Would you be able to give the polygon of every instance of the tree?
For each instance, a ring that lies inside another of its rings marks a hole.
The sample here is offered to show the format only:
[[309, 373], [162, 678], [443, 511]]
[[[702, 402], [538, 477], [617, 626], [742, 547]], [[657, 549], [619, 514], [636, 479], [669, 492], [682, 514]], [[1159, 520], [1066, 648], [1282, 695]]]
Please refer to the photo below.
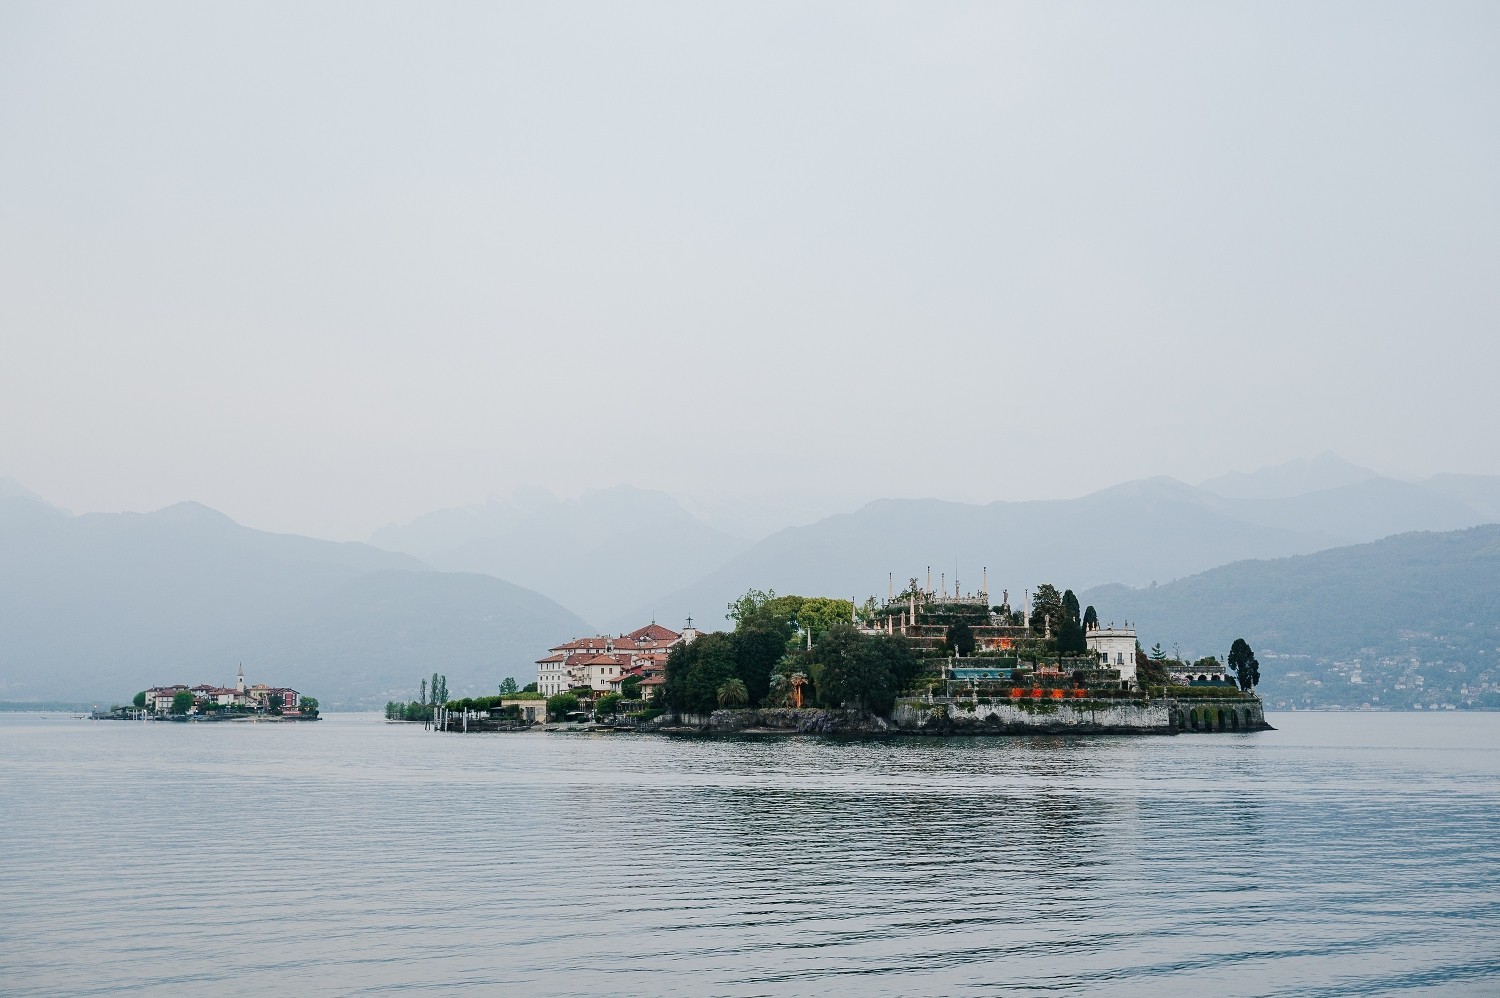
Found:
[[520, 692], [525, 692], [534, 693], [538, 692], [538, 685], [536, 682], [532, 682], [523, 687]]
[[1259, 664], [1251, 648], [1243, 638], [1236, 638], [1231, 647], [1228, 658], [1228, 668], [1236, 676], [1241, 690], [1248, 692], [1258, 685], [1260, 678]]
[[446, 703], [449, 698], [449, 694], [445, 675], [436, 675], [434, 680], [436, 685], [436, 693], [433, 700], [437, 703]]
[[174, 715], [185, 715], [194, 705], [195, 699], [192, 693], [187, 691], [178, 691], [173, 697], [170, 708], [170, 713]]
[[623, 698], [620, 694], [611, 692], [600, 696], [595, 704], [595, 717], [601, 718], [615, 714]]
[[1086, 631], [1091, 630], [1098, 629], [1098, 618], [1097, 613], [1094, 607], [1091, 605], [1085, 609], [1083, 616], [1083, 625]]
[[283, 695], [279, 693], [270, 693], [267, 697], [267, 713], [274, 715], [281, 715], [284, 709], [285, 699]]
[[1149, 657], [1153, 662], [1162, 663], [1168, 658], [1159, 641], [1153, 645]]
[[719, 687], [716, 693], [717, 704], [722, 708], [736, 708], [743, 707], [748, 700], [748, 693], [744, 682], [737, 677], [729, 679]]
[[734, 664], [734, 673], [746, 690], [747, 704], [759, 706], [764, 704], [769, 693], [771, 674], [785, 653], [793, 631], [790, 621], [764, 617], [759, 617], [740, 624], [730, 637], [730, 651]]
[[1142, 687], [1159, 687], [1168, 685], [1170, 677], [1164, 661], [1156, 661], [1149, 658], [1140, 648], [1138, 643], [1135, 654], [1136, 662], [1136, 683]]
[[1061, 619], [1055, 629], [1057, 641], [1057, 651], [1059, 659], [1065, 655], [1081, 655], [1087, 653], [1087, 644], [1077, 598], [1070, 588], [1063, 593], [1061, 609]]
[[1039, 586], [1032, 599], [1032, 611], [1030, 625], [1033, 630], [1045, 631], [1048, 625], [1056, 632], [1061, 621], [1062, 605], [1062, 596], [1054, 586], [1045, 582]]
[[1066, 589], [1062, 597], [1062, 621], [1081, 622], [1080, 604], [1076, 596], [1071, 589]]
[[772, 591], [764, 592], [752, 589], [728, 606], [727, 614], [736, 624], [736, 631], [750, 626], [776, 630], [795, 624], [799, 629], [820, 633], [836, 623], [851, 621], [853, 605], [849, 600], [820, 597], [806, 597], [794, 595], [778, 596]]
[[508, 695], [516, 693], [519, 689], [516, 680], [511, 677], [506, 677], [499, 685], [499, 693], [502, 695]]
[[838, 624], [813, 649], [813, 675], [820, 701], [826, 706], [848, 705], [886, 716], [894, 705], [895, 695], [916, 677], [921, 667], [905, 638], [899, 636], [863, 635], [848, 624]]
[[711, 713], [717, 706], [717, 690], [728, 680], [737, 676], [732, 636], [721, 631], [705, 634], [692, 642], [675, 646], [667, 659], [662, 694], [667, 705], [674, 710], [695, 713]]
[[[424, 704], [429, 703], [427, 694], [428, 686], [426, 679], [422, 679], [419, 683], [419, 701]], [[434, 677], [434, 686], [435, 684], [435, 675]]]
[[945, 639], [948, 648], [961, 657], [973, 654], [975, 646], [975, 640], [971, 628], [964, 621], [958, 621], [948, 628]]
[[560, 719], [565, 717], [570, 713], [578, 710], [580, 701], [577, 696], [571, 693], [564, 692], [549, 697], [546, 702], [548, 715], [555, 719]]
[[141, 691], [136, 694], [132, 701], [135, 708], [140, 709], [144, 709], [147, 695], [145, 691]]
[[621, 681], [621, 694], [624, 699], [629, 700], [635, 700], [640, 699], [640, 677], [636, 676], [629, 676]]
[[303, 714], [308, 716], [317, 717], [319, 713], [319, 702], [316, 698], [308, 696], [304, 696], [300, 698], [299, 708]]

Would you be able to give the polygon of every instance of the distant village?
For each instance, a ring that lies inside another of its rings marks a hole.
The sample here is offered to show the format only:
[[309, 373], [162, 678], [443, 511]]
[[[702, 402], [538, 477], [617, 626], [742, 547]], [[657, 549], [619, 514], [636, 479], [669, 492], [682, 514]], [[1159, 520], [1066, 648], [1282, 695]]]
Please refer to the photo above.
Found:
[[190, 686], [177, 684], [153, 687], [137, 694], [130, 707], [116, 706], [108, 713], [112, 718], [174, 720], [224, 720], [262, 718], [289, 720], [318, 720], [318, 701], [293, 689], [260, 683], [247, 685], [242, 666], [239, 667], [234, 687], [220, 687], [209, 684]]

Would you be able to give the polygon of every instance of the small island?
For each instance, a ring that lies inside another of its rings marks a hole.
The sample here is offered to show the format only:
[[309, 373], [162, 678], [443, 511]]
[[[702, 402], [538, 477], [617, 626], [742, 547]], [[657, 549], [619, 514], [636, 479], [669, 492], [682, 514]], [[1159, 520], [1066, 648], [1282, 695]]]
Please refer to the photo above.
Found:
[[319, 720], [319, 705], [317, 699], [287, 687], [275, 687], [262, 683], [247, 686], [243, 670], [240, 666], [234, 687], [218, 687], [208, 684], [189, 686], [178, 684], [153, 687], [136, 694], [130, 706], [116, 705], [107, 712], [96, 712], [95, 717], [102, 719], [175, 721], [182, 722], [270, 721], [300, 722]]

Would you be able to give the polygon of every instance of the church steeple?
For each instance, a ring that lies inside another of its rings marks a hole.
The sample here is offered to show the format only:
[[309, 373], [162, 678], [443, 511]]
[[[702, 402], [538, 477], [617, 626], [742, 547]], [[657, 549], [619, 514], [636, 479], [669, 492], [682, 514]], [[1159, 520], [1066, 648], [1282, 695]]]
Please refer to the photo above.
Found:
[[242, 695], [245, 691], [245, 681], [242, 664], [241, 662], [238, 667], [236, 686], [236, 692]]

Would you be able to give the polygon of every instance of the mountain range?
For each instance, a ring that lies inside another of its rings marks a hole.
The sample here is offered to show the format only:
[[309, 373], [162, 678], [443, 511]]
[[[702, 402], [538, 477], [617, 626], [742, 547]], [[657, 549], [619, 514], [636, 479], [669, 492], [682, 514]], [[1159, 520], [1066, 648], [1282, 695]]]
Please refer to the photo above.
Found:
[[1500, 524], [1447, 532], [1416, 532], [1290, 558], [1236, 562], [1157, 587], [1100, 586], [1080, 594], [1080, 603], [1095, 606], [1102, 622], [1134, 622], [1144, 647], [1180, 648], [1184, 658], [1215, 654], [1223, 661], [1234, 638], [1245, 637], [1262, 661], [1263, 693], [1273, 706], [1363, 706], [1402, 707], [1473, 703], [1500, 708], [1500, 619], [1495, 612], [1495, 593], [1500, 591]]
[[911, 576], [924, 582], [930, 564], [935, 588], [944, 583], [951, 588], [956, 573], [965, 591], [978, 591], [985, 569], [995, 603], [1006, 588], [1018, 607], [1022, 591], [1044, 581], [1076, 590], [1111, 582], [1140, 587], [1186, 576], [1232, 561], [1309, 553], [1414, 530], [1452, 530], [1500, 520], [1500, 478], [1444, 475], [1410, 483], [1376, 475], [1301, 494], [1282, 495], [1288, 476], [1272, 468], [1279, 485], [1266, 497], [1254, 497], [1254, 481], [1237, 480], [1230, 496], [1165, 477], [1130, 482], [1075, 499], [967, 504], [932, 499], [875, 501], [854, 512], [778, 532], [747, 548], [697, 581], [643, 605], [619, 624], [652, 610], [673, 620], [690, 613], [714, 627], [728, 602], [750, 588], [855, 596], [883, 595], [892, 573], [896, 590]]
[[[1196, 595], [1219, 566], [1236, 565], [1237, 577], [1259, 577], [1249, 568], [1414, 531], [1456, 531], [1500, 520], [1500, 478], [1448, 475], [1406, 482], [1326, 456], [1191, 485], [1167, 477], [1130, 482], [1074, 499], [972, 504], [932, 499], [886, 499], [747, 542], [711, 525], [666, 493], [622, 487], [562, 500], [539, 489], [435, 513], [378, 531], [367, 543], [338, 543], [253, 530], [196, 503], [182, 503], [156, 512], [70, 515], [13, 482], [0, 478], [0, 700], [126, 697], [145, 685], [177, 681], [227, 682], [242, 659], [252, 678], [291, 684], [335, 706], [367, 705], [410, 693], [418, 678], [442, 671], [455, 692], [487, 692], [506, 674], [528, 682], [535, 659], [556, 642], [597, 630], [625, 631], [653, 619], [675, 626], [692, 614], [700, 627], [721, 627], [724, 607], [749, 588], [863, 598], [932, 570], [934, 583], [976, 591], [986, 570], [994, 603], [1007, 588], [1013, 604], [1042, 581], [1093, 595], [1103, 616], [1139, 618], [1160, 639], [1220, 652], [1225, 632], [1255, 632], [1271, 654], [1347, 658], [1383, 632], [1360, 616], [1354, 629], [1311, 629], [1290, 608], [1256, 603], [1254, 591], [1235, 597], [1256, 615], [1236, 616], [1233, 600], [1209, 607]], [[1361, 592], [1360, 572], [1381, 581], [1366, 562], [1329, 559], [1329, 591]], [[1427, 579], [1434, 592], [1472, 582], [1456, 574]], [[1486, 541], [1483, 532], [1453, 534], [1453, 552]], [[1285, 633], [1265, 621], [1288, 621]]]
[[[474, 572], [511, 580], [543, 593], [594, 622], [613, 621], [635, 608], [644, 595], [678, 587], [683, 579], [698, 578], [746, 547], [744, 542], [703, 522], [666, 493], [625, 487], [588, 491], [576, 499], [563, 500], [542, 489], [523, 489], [506, 498], [492, 498], [481, 504], [437, 510], [406, 524], [385, 526], [369, 538], [373, 546], [412, 555], [439, 570]], [[625, 630], [632, 629], [652, 616], [648, 607]]]
[[501, 675], [527, 676], [539, 649], [588, 627], [579, 617], [542, 595], [485, 575], [434, 572], [415, 558], [356, 543], [338, 543], [253, 530], [196, 503], [182, 503], [151, 513], [71, 515], [32, 498], [12, 494], [0, 504], [0, 699], [114, 698], [123, 701], [146, 686], [175, 682], [229, 684], [242, 661], [250, 680], [287, 685], [315, 696], [330, 707], [377, 704], [392, 696], [414, 696], [418, 678], [444, 672], [453, 691], [491, 692]]

